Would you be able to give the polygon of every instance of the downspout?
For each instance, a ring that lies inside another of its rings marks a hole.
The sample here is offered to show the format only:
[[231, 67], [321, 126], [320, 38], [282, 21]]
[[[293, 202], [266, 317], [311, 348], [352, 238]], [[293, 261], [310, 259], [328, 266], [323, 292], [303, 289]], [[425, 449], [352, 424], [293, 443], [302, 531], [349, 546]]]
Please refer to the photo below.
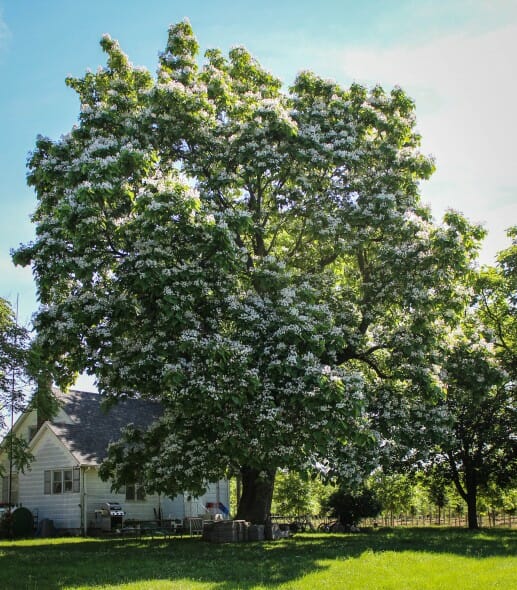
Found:
[[82, 497], [81, 501], [82, 511], [82, 515], [83, 533], [85, 537], [88, 531], [87, 520], [87, 483], [86, 472], [88, 469], [88, 467], [81, 467], [82, 483]]

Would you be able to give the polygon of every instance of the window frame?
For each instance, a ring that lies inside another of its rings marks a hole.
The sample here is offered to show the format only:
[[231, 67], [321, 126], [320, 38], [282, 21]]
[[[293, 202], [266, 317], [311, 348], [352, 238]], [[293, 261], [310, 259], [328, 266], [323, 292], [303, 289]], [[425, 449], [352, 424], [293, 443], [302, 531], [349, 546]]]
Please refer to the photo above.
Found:
[[63, 480], [64, 470], [51, 470], [52, 481], [52, 485], [51, 487], [52, 491], [52, 495], [63, 494]]
[[80, 467], [66, 467], [68, 468], [63, 468], [44, 470], [43, 487], [44, 495], [58, 495], [80, 493]]
[[125, 500], [132, 502], [140, 502], [146, 500], [146, 495], [145, 486], [142, 484], [126, 484], [125, 489]]

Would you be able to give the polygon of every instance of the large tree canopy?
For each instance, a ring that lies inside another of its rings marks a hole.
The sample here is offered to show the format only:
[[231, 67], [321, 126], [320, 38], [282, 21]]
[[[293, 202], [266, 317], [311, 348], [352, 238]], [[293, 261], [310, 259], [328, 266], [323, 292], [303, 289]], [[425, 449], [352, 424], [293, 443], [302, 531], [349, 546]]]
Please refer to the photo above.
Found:
[[[347, 89], [307, 71], [300, 74], [288, 91], [243, 48], [232, 49], [227, 58], [217, 50], [207, 50], [203, 67], [197, 61], [198, 44], [187, 21], [170, 27], [167, 46], [160, 59], [156, 80], [147, 71], [132, 66], [115, 41], [106, 36], [101, 43], [108, 56], [108, 67], [67, 82], [79, 95], [82, 107], [78, 126], [56, 142], [40, 136], [29, 163], [29, 180], [40, 200], [34, 216], [38, 238], [15, 253], [15, 262], [33, 265], [41, 306], [35, 320], [39, 342], [60, 385], [70, 384], [78, 370], [96, 375], [99, 389], [115, 399], [140, 395], [162, 401], [164, 417], [146, 433], [129, 428], [124, 442], [113, 446], [103, 473], [119, 484], [142, 477], [149, 489], [173, 494], [185, 489], [200, 491], [206, 481], [240, 469], [245, 484], [239, 514], [258, 522], [265, 519], [276, 467], [323, 469], [328, 475], [353, 476], [389, 441], [379, 428], [390, 429], [425, 399], [431, 401], [439, 389], [433, 366], [435, 346], [444, 326], [464, 303], [458, 280], [469, 266], [482, 232], [451, 211], [439, 226], [419, 200], [419, 182], [432, 174], [433, 162], [418, 151], [419, 137], [414, 128], [414, 104], [402, 90], [366, 89], [356, 84]], [[391, 416], [371, 411], [389, 402], [394, 410]], [[427, 432], [424, 416], [412, 431]]]

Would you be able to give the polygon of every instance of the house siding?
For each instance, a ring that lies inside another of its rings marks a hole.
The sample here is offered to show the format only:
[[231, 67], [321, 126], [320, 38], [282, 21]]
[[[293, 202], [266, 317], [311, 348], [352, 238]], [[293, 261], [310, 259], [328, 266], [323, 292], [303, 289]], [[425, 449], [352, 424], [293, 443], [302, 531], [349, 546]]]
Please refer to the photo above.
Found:
[[81, 523], [80, 493], [69, 492], [58, 494], [44, 494], [44, 472], [48, 470], [69, 469], [77, 466], [71, 455], [60, 443], [47, 432], [42, 437], [35, 446], [32, 452], [35, 458], [27, 472], [19, 474], [19, 500], [20, 504], [32, 511], [39, 521], [43, 519], [52, 519], [56, 528], [71, 529], [80, 529]]
[[95, 468], [90, 468], [85, 473], [85, 482], [87, 513], [87, 520], [89, 528], [100, 528], [100, 521], [96, 518], [95, 511], [100, 509], [103, 503], [108, 502], [119, 502], [126, 514], [124, 519], [147, 520], [155, 520], [154, 508], [157, 512], [160, 504], [162, 505], [162, 514], [164, 514], [163, 509], [163, 499], [159, 500], [158, 496], [148, 495], [144, 501], [126, 501], [125, 492], [121, 493], [111, 492], [111, 482], [103, 482], [98, 476], [98, 470]]
[[36, 428], [37, 424], [37, 411], [33, 410], [23, 416], [19, 423], [17, 423], [14, 430], [17, 436], [25, 440], [26, 442], [30, 442], [30, 436], [31, 430]]
[[215, 483], [209, 483], [208, 489], [206, 493], [203, 497], [204, 503], [216, 503], [221, 502], [228, 510], [230, 505], [229, 500], [229, 484], [227, 480], [222, 480]]
[[98, 469], [90, 468], [85, 471], [85, 483], [88, 530], [101, 528], [100, 521], [95, 511], [100, 509], [104, 502], [118, 502], [121, 506], [125, 513], [125, 520], [154, 520], [160, 508], [163, 519], [176, 518], [182, 519], [186, 516], [206, 515], [205, 507], [208, 502], [221, 502], [229, 507], [229, 486], [226, 480], [216, 483], [210, 484], [206, 494], [199, 498], [193, 498], [189, 501], [189, 494], [181, 494], [172, 499], [167, 497], [149, 494], [144, 501], [128, 501], [125, 497], [125, 492], [120, 493], [112, 492], [110, 482], [103, 482], [98, 476]]

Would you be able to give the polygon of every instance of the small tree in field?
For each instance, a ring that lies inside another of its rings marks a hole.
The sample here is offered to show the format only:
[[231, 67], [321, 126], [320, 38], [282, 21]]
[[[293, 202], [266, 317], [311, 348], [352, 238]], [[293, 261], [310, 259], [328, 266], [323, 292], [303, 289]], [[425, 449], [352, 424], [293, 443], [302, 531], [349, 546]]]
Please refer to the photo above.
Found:
[[423, 481], [431, 504], [438, 508], [438, 524], [441, 524], [441, 517], [442, 511], [448, 503], [448, 486], [451, 480], [450, 475], [446, 467], [439, 465], [434, 465], [427, 471], [425, 479]]
[[507, 374], [502, 371], [489, 352], [479, 344], [479, 332], [474, 337], [456, 344], [446, 364], [448, 391], [446, 401], [447, 411], [452, 420], [451, 436], [438, 447], [445, 455], [449, 464], [451, 476], [459, 494], [467, 504], [469, 529], [478, 528], [477, 503], [479, 490], [494, 480], [504, 486], [515, 480], [516, 470], [516, 443], [514, 439], [515, 418], [514, 385], [507, 382]]
[[370, 480], [369, 486], [372, 491], [381, 504], [383, 513], [389, 514], [391, 525], [394, 524], [395, 513], [407, 513], [411, 506], [414, 491], [412, 482], [408, 475], [392, 473], [387, 474], [377, 470]]
[[435, 225], [419, 198], [419, 182], [431, 174], [434, 164], [418, 151], [419, 138], [414, 129], [414, 104], [402, 90], [366, 89], [356, 84], [347, 89], [307, 71], [300, 74], [288, 91], [243, 48], [232, 49], [227, 58], [217, 50], [207, 50], [203, 67], [197, 65], [198, 44], [188, 22], [172, 25], [155, 80], [147, 71], [133, 67], [114, 40], [104, 36], [102, 46], [108, 55], [108, 68], [66, 82], [80, 95], [80, 124], [58, 141], [40, 137], [29, 162], [29, 182], [37, 192], [36, 241], [17, 250], [15, 261], [33, 265], [41, 306], [35, 321], [38, 339], [57, 382], [66, 387], [80, 370], [95, 374], [99, 389], [116, 401], [130, 395], [161, 400], [164, 416], [145, 432], [129, 426], [121, 443], [113, 445], [101, 472], [118, 486], [141, 478], [149, 491], [174, 494], [186, 489], [199, 494], [208, 481], [239, 471], [244, 488], [236, 517], [263, 523], [269, 511], [277, 469], [312, 470], [353, 481], [378, 462], [379, 443], [408, 413], [379, 414], [389, 398], [396, 407], [436, 406], [439, 395], [433, 354], [450, 310], [462, 306], [462, 295], [455, 287], [472, 260], [481, 231], [451, 211], [442, 225]]
[[339, 519], [340, 524], [346, 527], [357, 526], [362, 518], [375, 517], [382, 511], [382, 504], [378, 497], [371, 489], [365, 488], [352, 492], [344, 488], [340, 488], [329, 496], [325, 504], [328, 511], [335, 517]]
[[319, 478], [309, 477], [305, 474], [289, 471], [280, 471], [275, 478], [275, 485], [272, 508], [272, 512], [282, 515], [311, 515], [320, 514], [322, 509], [322, 505], [333, 490], [332, 486], [324, 484]]
[[313, 500], [311, 492], [311, 482], [306, 478], [302, 478], [297, 472], [280, 472], [275, 479], [275, 487], [272, 507], [274, 512], [283, 515], [294, 515], [313, 514]]

